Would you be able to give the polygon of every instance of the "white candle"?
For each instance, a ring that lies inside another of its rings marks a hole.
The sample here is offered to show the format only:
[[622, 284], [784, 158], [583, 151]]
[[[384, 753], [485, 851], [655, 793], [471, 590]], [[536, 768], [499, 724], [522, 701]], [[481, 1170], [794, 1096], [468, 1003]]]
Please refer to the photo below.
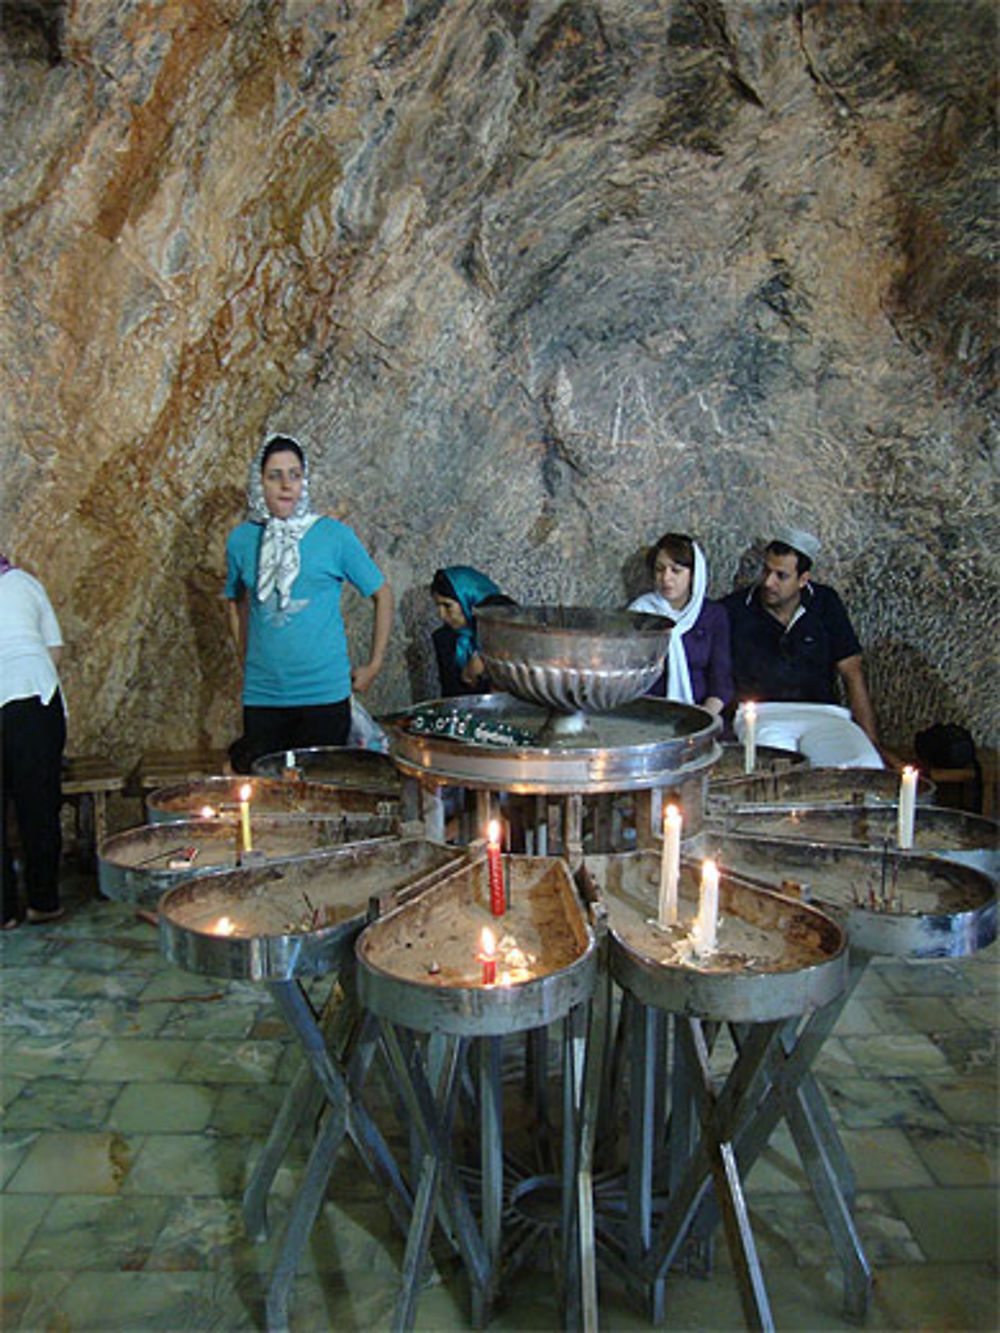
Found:
[[743, 704], [742, 713], [743, 718], [744, 768], [745, 773], [749, 774], [755, 772], [756, 762], [756, 740], [757, 718], [756, 704], [751, 700]]
[[918, 771], [913, 766], [905, 766], [901, 775], [898, 811], [898, 843], [900, 848], [907, 849], [913, 848]]
[[693, 942], [696, 954], [707, 955], [715, 951], [718, 913], [719, 868], [713, 860], [706, 860], [703, 864], [700, 891], [700, 906], [693, 933]]
[[240, 803], [241, 851], [246, 852], [252, 851], [252, 842], [250, 816], [250, 798], [252, 791], [250, 784], [244, 784], [239, 791]]
[[661, 929], [675, 925], [677, 921], [678, 893], [682, 816], [677, 806], [669, 804], [664, 812], [660, 891], [659, 895], [658, 920]]

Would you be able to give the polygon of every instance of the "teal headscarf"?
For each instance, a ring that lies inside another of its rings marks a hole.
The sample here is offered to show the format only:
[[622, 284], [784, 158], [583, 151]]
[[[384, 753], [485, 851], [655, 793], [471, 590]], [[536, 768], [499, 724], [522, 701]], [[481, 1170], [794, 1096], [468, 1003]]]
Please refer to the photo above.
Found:
[[461, 670], [478, 649], [474, 626], [475, 607], [488, 597], [500, 594], [500, 588], [489, 578], [473, 567], [463, 566], [451, 566], [437, 570], [434, 577], [437, 583], [445, 582], [450, 586], [452, 599], [459, 603], [467, 622], [465, 627], [456, 631], [455, 657], [457, 666]]

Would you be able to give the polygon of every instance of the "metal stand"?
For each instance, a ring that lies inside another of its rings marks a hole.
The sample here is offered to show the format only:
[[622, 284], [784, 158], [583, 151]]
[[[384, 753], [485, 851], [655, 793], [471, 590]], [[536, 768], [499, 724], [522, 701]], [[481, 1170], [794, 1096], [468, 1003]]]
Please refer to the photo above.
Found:
[[[500, 1037], [437, 1036], [426, 1042], [413, 1030], [383, 1017], [380, 1021], [381, 1036], [407, 1112], [419, 1138], [422, 1154], [393, 1325], [396, 1330], [412, 1329], [436, 1215], [459, 1252], [471, 1285], [471, 1326], [485, 1328], [505, 1280], [557, 1226], [563, 1240], [557, 1252], [567, 1328], [597, 1329], [596, 1272], [592, 1234], [590, 1167], [594, 1120], [588, 1109], [596, 1104], [602, 1028], [601, 1006], [595, 1002], [590, 1022], [590, 1043], [585, 1019], [587, 1006], [578, 1006], [561, 1021], [563, 1130], [561, 1172], [554, 1160], [543, 1162], [541, 1174], [519, 1162], [505, 1147]], [[468, 1060], [474, 1078], [479, 1162], [473, 1168], [457, 1161], [455, 1121], [462, 1090], [462, 1070]], [[536, 1084], [544, 1086], [544, 1070], [535, 1069]], [[554, 1189], [559, 1202], [549, 1202]]]
[[309, 1114], [323, 1108], [305, 1172], [291, 1208], [273, 1268], [265, 1305], [268, 1333], [281, 1333], [288, 1328], [288, 1306], [293, 1283], [310, 1233], [321, 1208], [335, 1159], [347, 1132], [368, 1172], [384, 1187], [390, 1211], [403, 1232], [408, 1229], [412, 1204], [410, 1193], [379, 1130], [361, 1102], [360, 1094], [375, 1054], [374, 1019], [360, 1014], [350, 997], [343, 1001], [334, 1023], [328, 1022], [329, 1005], [320, 1022], [298, 981], [272, 981], [268, 988], [305, 1053], [306, 1061], [290, 1087], [244, 1195], [244, 1218], [248, 1233], [257, 1238], [267, 1231], [266, 1200], [273, 1178], [295, 1132]]

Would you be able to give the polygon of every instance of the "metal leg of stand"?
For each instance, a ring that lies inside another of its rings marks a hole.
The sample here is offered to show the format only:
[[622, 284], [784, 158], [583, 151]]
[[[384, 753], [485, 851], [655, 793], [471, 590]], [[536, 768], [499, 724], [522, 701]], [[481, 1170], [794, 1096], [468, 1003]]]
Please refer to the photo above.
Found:
[[656, 1239], [643, 1271], [650, 1284], [664, 1278], [690, 1229], [699, 1206], [710, 1185], [714, 1184], [739, 1288], [745, 1319], [750, 1329], [773, 1330], [773, 1322], [751, 1229], [733, 1144], [746, 1118], [751, 1115], [764, 1085], [766, 1065], [774, 1043], [780, 1039], [781, 1024], [756, 1024], [730, 1071], [720, 1092], [715, 1094], [709, 1062], [709, 1048], [700, 1019], [676, 1017], [677, 1058], [687, 1064], [700, 1130], [699, 1141], [675, 1194], [669, 1199]]
[[255, 1241], [264, 1240], [268, 1234], [267, 1200], [271, 1185], [292, 1139], [300, 1124], [309, 1117], [309, 1111], [317, 1115], [323, 1100], [323, 1093], [307, 1060], [297, 1072], [282, 1103], [260, 1157], [256, 1164], [243, 1196], [243, 1215], [246, 1234]]
[[460, 1081], [459, 1069], [468, 1039], [447, 1036], [434, 1088], [428, 1081], [422, 1050], [412, 1033], [381, 1019], [382, 1037], [408, 1110], [420, 1134], [424, 1150], [420, 1180], [407, 1241], [400, 1292], [392, 1328], [405, 1331], [412, 1328], [435, 1215], [440, 1202], [448, 1214], [467, 1271], [472, 1294], [472, 1323], [481, 1328], [488, 1317], [490, 1288], [493, 1279], [481, 1234], [451, 1158], [450, 1139]]
[[291, 1209], [270, 1281], [266, 1302], [268, 1330], [274, 1333], [287, 1328], [290, 1292], [308, 1237], [325, 1195], [326, 1187], [345, 1131], [349, 1131], [362, 1159], [372, 1176], [386, 1187], [388, 1203], [395, 1219], [406, 1230], [410, 1208], [409, 1194], [378, 1129], [358, 1100], [358, 1093], [367, 1075], [374, 1050], [371, 1018], [360, 1017], [361, 1032], [345, 1075], [328, 1049], [325, 1037], [298, 982], [271, 982], [269, 990], [298, 1039], [328, 1103], [306, 1167], [306, 1172]]
[[489, 1301], [495, 1296], [494, 1286], [499, 1269], [501, 1244], [501, 1227], [503, 1207], [503, 1122], [500, 1047], [500, 1037], [484, 1037], [478, 1041], [479, 1071], [480, 1148], [482, 1179], [482, 1224], [486, 1261], [492, 1277]]

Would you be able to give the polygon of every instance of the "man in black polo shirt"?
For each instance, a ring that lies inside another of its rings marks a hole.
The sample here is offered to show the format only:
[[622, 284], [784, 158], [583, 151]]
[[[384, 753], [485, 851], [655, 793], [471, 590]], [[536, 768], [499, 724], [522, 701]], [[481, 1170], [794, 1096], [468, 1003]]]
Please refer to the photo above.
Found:
[[739, 590], [722, 599], [730, 619], [733, 668], [737, 699], [836, 704], [836, 678], [843, 682], [851, 715], [874, 745], [878, 746], [876, 720], [864, 677], [860, 645], [839, 595], [829, 586], [812, 582], [811, 569], [820, 545], [813, 535], [792, 528], [780, 532], [765, 548], [763, 569], [758, 583], [749, 590]]

